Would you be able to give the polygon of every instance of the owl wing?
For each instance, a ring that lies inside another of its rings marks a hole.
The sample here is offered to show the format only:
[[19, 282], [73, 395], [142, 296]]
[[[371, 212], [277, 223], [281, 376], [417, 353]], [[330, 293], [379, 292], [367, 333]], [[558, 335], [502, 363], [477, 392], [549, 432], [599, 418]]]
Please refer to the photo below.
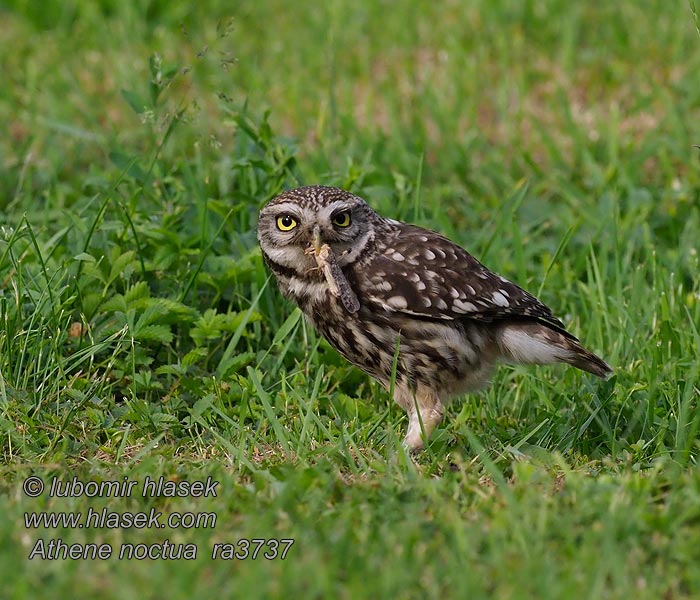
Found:
[[387, 310], [429, 319], [458, 320], [467, 318], [486, 322], [508, 318], [530, 318], [541, 322], [571, 337], [560, 320], [555, 317], [549, 308], [531, 294], [504, 278], [490, 271], [464, 249], [437, 233], [411, 225], [401, 224], [398, 236], [363, 269], [367, 280], [362, 293]]

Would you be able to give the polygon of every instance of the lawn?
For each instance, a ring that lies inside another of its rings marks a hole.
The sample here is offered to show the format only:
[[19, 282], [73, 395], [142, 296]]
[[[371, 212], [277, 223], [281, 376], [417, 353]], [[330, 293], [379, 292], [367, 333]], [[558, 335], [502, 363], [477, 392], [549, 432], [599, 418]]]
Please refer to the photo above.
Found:
[[[0, 4], [0, 431], [0, 598], [28, 598], [666, 598], [700, 598], [700, 148], [700, 32], [691, 1], [570, 2], [565, 0], [381, 1], [100, 2], [16, 0]], [[541, 297], [578, 337], [615, 367], [608, 382], [562, 367], [500, 367], [487, 390], [457, 398], [426, 450], [412, 459], [400, 446], [407, 420], [382, 388], [338, 356], [280, 295], [263, 264], [255, 235], [258, 209], [283, 189], [314, 183], [341, 186], [363, 196], [379, 213], [437, 230], [458, 242], [491, 268]]]

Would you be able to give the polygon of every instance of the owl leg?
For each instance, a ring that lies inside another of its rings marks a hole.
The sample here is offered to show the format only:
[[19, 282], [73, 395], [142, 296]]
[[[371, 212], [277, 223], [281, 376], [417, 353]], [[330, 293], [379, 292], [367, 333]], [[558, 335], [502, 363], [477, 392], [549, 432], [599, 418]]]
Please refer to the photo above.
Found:
[[413, 452], [423, 449], [433, 430], [440, 422], [444, 415], [444, 408], [439, 398], [435, 392], [419, 386], [418, 390], [412, 390], [406, 387], [396, 388], [395, 400], [408, 413], [409, 423], [406, 435], [403, 442], [405, 447]]

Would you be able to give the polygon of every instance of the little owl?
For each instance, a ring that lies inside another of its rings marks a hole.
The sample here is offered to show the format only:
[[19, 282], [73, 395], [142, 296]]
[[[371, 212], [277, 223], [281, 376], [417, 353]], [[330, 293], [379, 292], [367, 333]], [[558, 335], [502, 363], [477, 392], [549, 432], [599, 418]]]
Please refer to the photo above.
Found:
[[394, 376], [394, 399], [408, 414], [409, 422], [404, 444], [411, 450], [420, 450], [444, 414], [444, 403], [450, 396], [484, 386], [498, 361], [532, 364], [565, 363], [604, 378], [613, 372], [607, 363], [583, 347], [546, 305], [519, 286], [492, 272], [458, 245], [434, 231], [379, 216], [359, 197], [336, 187], [310, 186], [287, 191], [270, 201], [259, 213], [258, 238], [266, 264], [275, 275], [282, 294], [298, 305], [313, 325], [341, 355], [389, 389]]

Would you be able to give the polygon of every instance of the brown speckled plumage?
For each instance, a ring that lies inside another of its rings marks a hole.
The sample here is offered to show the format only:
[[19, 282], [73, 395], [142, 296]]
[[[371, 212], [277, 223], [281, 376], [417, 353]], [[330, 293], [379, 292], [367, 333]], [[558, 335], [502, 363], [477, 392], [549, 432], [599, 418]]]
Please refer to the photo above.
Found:
[[276, 277], [282, 293], [299, 306], [313, 325], [341, 355], [389, 388], [397, 343], [399, 353], [396, 368], [395, 400], [409, 413], [409, 426], [405, 444], [412, 449], [419, 449], [444, 414], [443, 403], [452, 395], [484, 386], [498, 360], [536, 364], [563, 362], [605, 378], [612, 372], [608, 364], [584, 348], [542, 302], [515, 284], [490, 271], [466, 251], [443, 236], [422, 228], [381, 217], [357, 196], [335, 187], [311, 186], [285, 192], [268, 203], [259, 214], [258, 237], [265, 261]]

